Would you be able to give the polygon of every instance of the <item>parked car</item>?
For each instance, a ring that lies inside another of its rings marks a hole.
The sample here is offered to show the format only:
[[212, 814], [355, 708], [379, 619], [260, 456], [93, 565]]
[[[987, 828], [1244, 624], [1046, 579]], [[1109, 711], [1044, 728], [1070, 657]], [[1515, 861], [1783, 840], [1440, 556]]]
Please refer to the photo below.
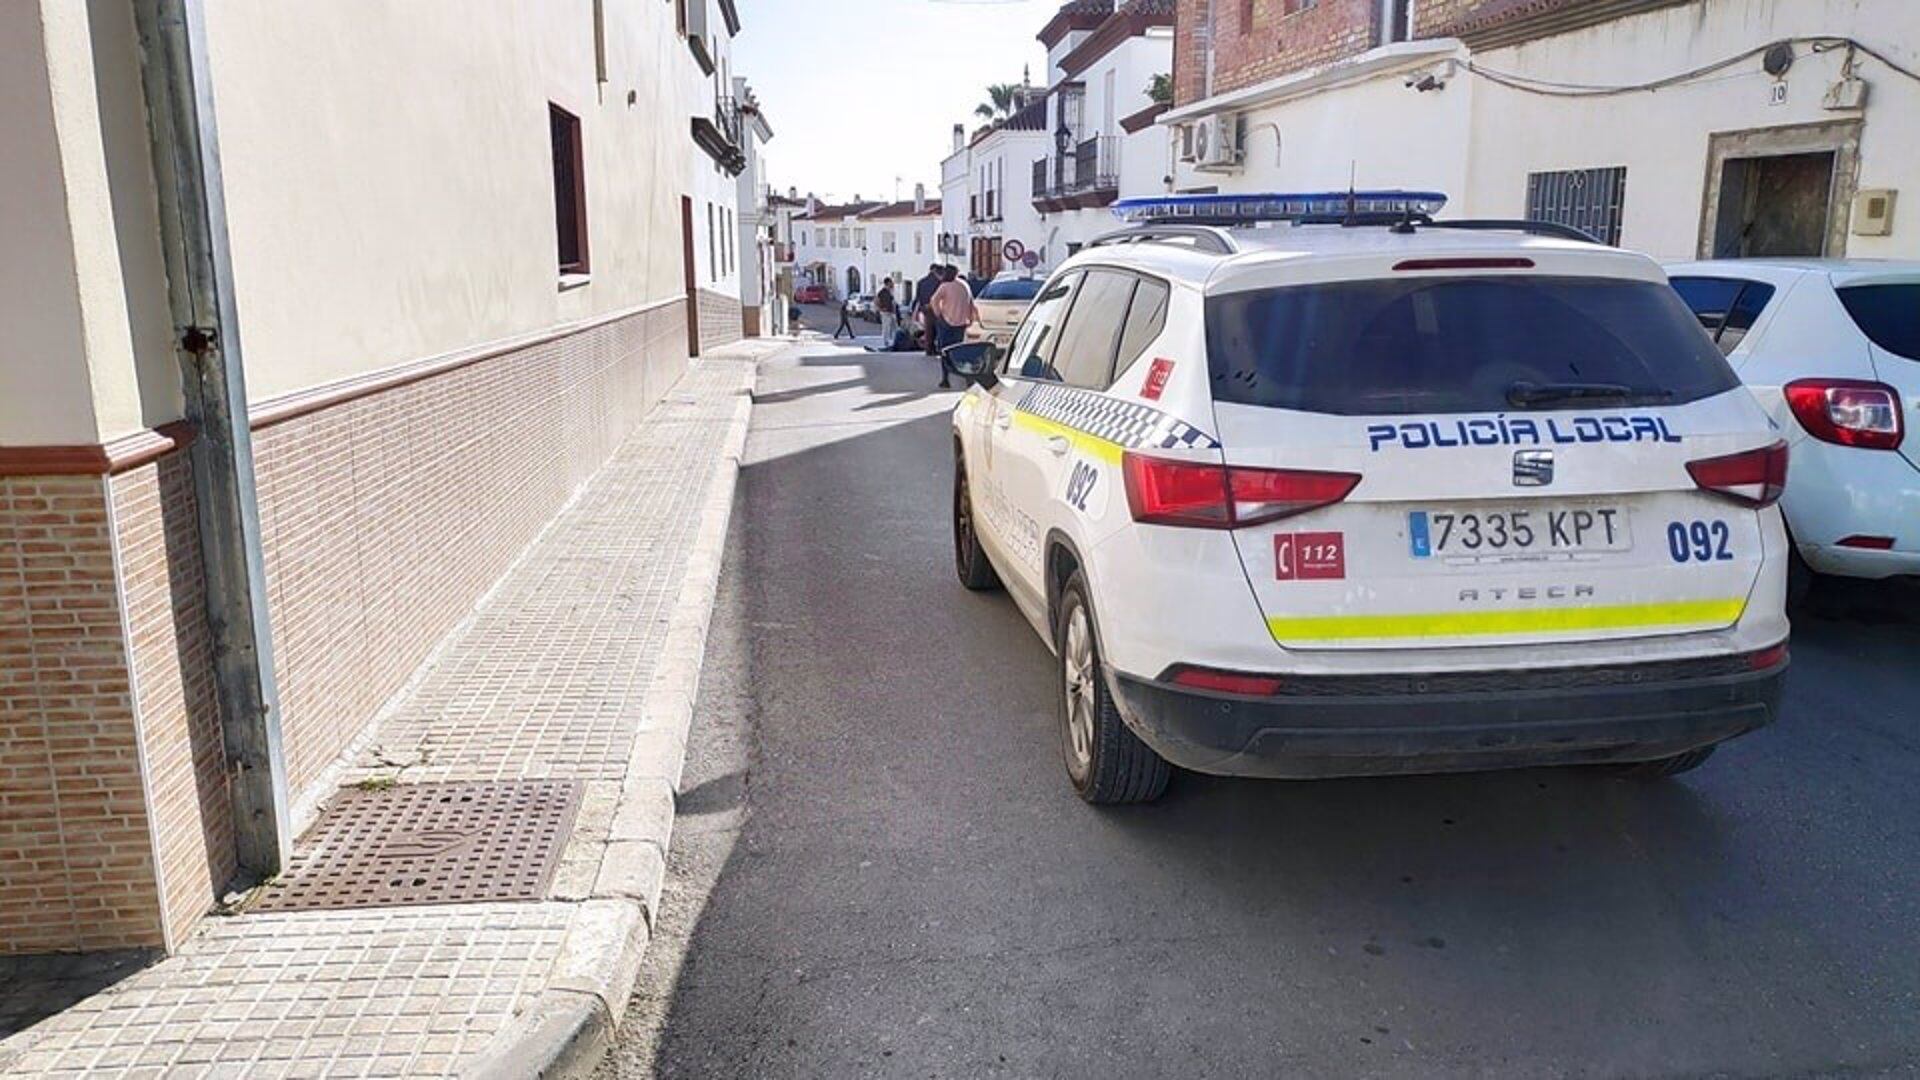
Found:
[[800, 285], [796, 290], [794, 298], [797, 303], [806, 304], [822, 304], [827, 303], [829, 299], [825, 286], [816, 284]]
[[1025, 270], [1001, 273], [975, 296], [979, 321], [967, 329], [967, 341], [989, 340], [1001, 345], [1008, 344], [1044, 282], [1032, 272]]
[[874, 304], [874, 296], [869, 293], [860, 293], [851, 297], [848, 302], [849, 311], [853, 317], [867, 321], [877, 321], [877, 314]]
[[1774, 505], [1786, 474], [1788, 447], [1649, 258], [1587, 242], [1532, 235], [1506, 222], [1409, 222], [1443, 197], [1395, 192], [1360, 195], [1377, 211], [1356, 215], [1351, 193], [1312, 196], [1170, 196], [1116, 204], [1141, 225], [1089, 244], [1047, 281], [1008, 347], [963, 343], [946, 360], [971, 385], [955, 406], [952, 539], [957, 577], [971, 590], [1002, 586], [1050, 649], [1066, 774], [1080, 797], [1095, 803], [1145, 801], [1161, 793], [1172, 765], [1210, 774], [1297, 778], [1605, 763], [1645, 777], [1692, 770], [1720, 743], [1773, 721], [1787, 664], [1786, 537]]
[[1793, 542], [1789, 591], [1794, 599], [1802, 598], [1819, 573], [1873, 579], [1920, 573], [1920, 442], [1905, 438], [1907, 428], [1920, 422], [1920, 263], [1861, 260], [1766, 259], [1689, 262], [1668, 267], [1674, 286], [1790, 440], [1792, 464], [1782, 506]]

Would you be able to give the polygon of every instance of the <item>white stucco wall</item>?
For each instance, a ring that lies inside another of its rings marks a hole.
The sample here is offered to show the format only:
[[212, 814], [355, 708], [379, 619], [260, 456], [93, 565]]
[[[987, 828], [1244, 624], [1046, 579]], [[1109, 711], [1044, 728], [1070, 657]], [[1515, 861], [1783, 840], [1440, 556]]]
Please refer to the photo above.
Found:
[[0, 351], [0, 442], [15, 444], [87, 443], [105, 440], [179, 415], [180, 379], [173, 365], [132, 16], [109, 5], [23, 1], [0, 6], [0, 125], [6, 148], [0, 159], [0, 320], [9, 331]]
[[[1704, 79], [1649, 93], [1590, 99], [1545, 98], [1475, 79], [1472, 86], [1474, 136], [1465, 210], [1480, 216], [1520, 216], [1524, 211], [1528, 172], [1625, 165], [1628, 172], [1621, 243], [1661, 257], [1693, 257], [1699, 239], [1710, 133], [1862, 118], [1859, 187], [1902, 189], [1891, 237], [1847, 236], [1848, 256], [1920, 258], [1920, 85], [1863, 56], [1857, 73], [1871, 85], [1865, 110], [1837, 111], [1822, 108], [1822, 95], [1840, 75], [1844, 51], [1815, 55], [1803, 44], [1786, 82], [1786, 103], [1769, 105], [1772, 80], [1755, 58]], [[1913, 70], [1920, 70], [1920, 5], [1910, 0], [1718, 0], [1672, 8], [1475, 56], [1488, 68], [1578, 83], [1626, 84], [1660, 78], [1791, 37], [1832, 35], [1858, 38]]]
[[[1864, 110], [1828, 110], [1821, 98], [1841, 73], [1845, 50], [1816, 53], [1804, 42], [1788, 75], [1786, 101], [1772, 104], [1773, 81], [1755, 56], [1701, 78], [1655, 91], [1582, 98], [1527, 93], [1457, 70], [1444, 90], [1420, 93], [1405, 86], [1407, 71], [1437, 69], [1438, 62], [1423, 62], [1246, 109], [1246, 160], [1239, 171], [1209, 174], [1183, 164], [1176, 173], [1181, 190], [1214, 184], [1223, 192], [1344, 189], [1352, 176], [1360, 187], [1434, 188], [1450, 194], [1449, 216], [1524, 217], [1529, 172], [1626, 166], [1621, 244], [1665, 258], [1692, 258], [1700, 242], [1712, 135], [1861, 120], [1858, 187], [1901, 190], [1891, 236], [1847, 236], [1845, 255], [1920, 258], [1920, 84], [1863, 55], [1856, 73], [1870, 85]], [[1619, 86], [1664, 79], [1792, 37], [1853, 37], [1920, 71], [1920, 4], [1907, 0], [1708, 0], [1647, 13], [1471, 56], [1484, 69], [1574, 84]]]
[[[703, 76], [674, 28], [671, 4], [604, 4], [609, 82], [596, 82], [592, 0], [553, 0], [534, 7], [446, 0], [343, 0], [317, 5], [261, 5], [248, 0], [209, 0], [211, 62], [220, 117], [235, 272], [252, 398], [257, 399], [683, 293], [678, 196], [693, 183], [697, 254], [705, 258], [703, 200], [733, 202], [732, 186], [691, 143], [685, 117], [711, 108], [713, 77]], [[548, 107], [550, 100], [581, 118], [592, 283], [562, 292], [557, 286]]]
[[1206, 172], [1181, 162], [1175, 173], [1178, 190], [1215, 186], [1222, 192], [1345, 190], [1351, 181], [1362, 188], [1436, 189], [1453, 195], [1455, 213], [1467, 188], [1467, 148], [1473, 89], [1460, 79], [1443, 91], [1420, 94], [1405, 87], [1403, 70], [1390, 72], [1245, 110], [1244, 167], [1232, 172]]

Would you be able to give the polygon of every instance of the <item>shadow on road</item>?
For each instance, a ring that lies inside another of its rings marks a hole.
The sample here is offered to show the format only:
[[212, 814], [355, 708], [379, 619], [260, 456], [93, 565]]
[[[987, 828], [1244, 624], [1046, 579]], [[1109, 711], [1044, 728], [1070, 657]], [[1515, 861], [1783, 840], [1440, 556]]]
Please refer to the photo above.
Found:
[[948, 534], [948, 419], [923, 398], [925, 370], [883, 355], [833, 353], [766, 370], [708, 665], [724, 672], [705, 689], [681, 817], [731, 812], [726, 828], [677, 834], [669, 917], [690, 920], [654, 950], [683, 949], [658, 987], [665, 1025], [647, 1065], [662, 1075], [816, 1076], [1777, 1073], [1894, 1066], [1911, 1061], [1920, 1038], [1920, 832], [1909, 798], [1920, 771], [1911, 724], [1920, 621], [1863, 621], [1849, 605], [1800, 626], [1785, 722], [1726, 747], [1707, 768], [1682, 780], [1631, 783], [1584, 770], [1295, 783], [1181, 777], [1159, 805], [1104, 811], [1079, 804], [1061, 774], [1046, 650], [1004, 596], [967, 594], [953, 579]]

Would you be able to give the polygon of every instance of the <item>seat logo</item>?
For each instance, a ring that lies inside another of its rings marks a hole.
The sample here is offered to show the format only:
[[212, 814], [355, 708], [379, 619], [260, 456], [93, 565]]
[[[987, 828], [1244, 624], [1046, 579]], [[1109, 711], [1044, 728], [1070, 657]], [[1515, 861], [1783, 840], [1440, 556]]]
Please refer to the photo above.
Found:
[[1523, 450], [1515, 452], [1513, 459], [1513, 484], [1520, 487], [1538, 487], [1551, 485], [1554, 477], [1554, 455], [1552, 450]]

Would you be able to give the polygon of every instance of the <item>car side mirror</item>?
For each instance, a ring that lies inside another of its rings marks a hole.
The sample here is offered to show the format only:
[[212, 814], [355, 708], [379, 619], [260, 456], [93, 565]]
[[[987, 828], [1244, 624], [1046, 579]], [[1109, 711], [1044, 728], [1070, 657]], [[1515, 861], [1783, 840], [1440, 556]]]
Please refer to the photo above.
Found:
[[1001, 357], [1000, 347], [988, 340], [956, 344], [948, 347], [943, 354], [949, 370], [959, 375], [970, 383], [990, 390], [998, 381], [994, 371]]

